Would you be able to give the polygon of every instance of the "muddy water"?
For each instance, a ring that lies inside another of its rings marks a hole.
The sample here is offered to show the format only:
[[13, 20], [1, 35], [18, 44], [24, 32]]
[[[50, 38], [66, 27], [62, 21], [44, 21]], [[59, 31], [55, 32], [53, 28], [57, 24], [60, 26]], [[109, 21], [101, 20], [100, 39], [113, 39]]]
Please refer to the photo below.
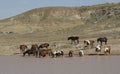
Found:
[[120, 56], [92, 56], [78, 57], [74, 57], [70, 58], [66, 57], [60, 58], [54, 58], [54, 59], [49, 57], [43, 58], [26, 57], [22, 57], [17, 55], [15, 56], [0, 56], [0, 74], [120, 74]]

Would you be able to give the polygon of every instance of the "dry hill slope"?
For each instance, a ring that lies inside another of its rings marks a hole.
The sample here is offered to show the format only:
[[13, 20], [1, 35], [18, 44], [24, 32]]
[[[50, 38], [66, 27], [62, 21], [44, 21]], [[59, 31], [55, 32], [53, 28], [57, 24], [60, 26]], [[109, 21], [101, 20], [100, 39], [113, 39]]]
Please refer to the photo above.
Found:
[[68, 35], [83, 35], [83, 37], [86, 33], [86, 32], [91, 35], [95, 34], [104, 33], [108, 32], [113, 34], [114, 33], [118, 33], [115, 35], [119, 34], [120, 28], [120, 21], [119, 23], [120, 15], [120, 3], [116, 3], [118, 4], [104, 4], [91, 6], [75, 7], [52, 7], [40, 8], [34, 9], [16, 16], [3, 20], [0, 21], [0, 33], [3, 34], [36, 34], [38, 33], [43, 35], [43, 34], [54, 33], [55, 35], [59, 33], [67, 36]]

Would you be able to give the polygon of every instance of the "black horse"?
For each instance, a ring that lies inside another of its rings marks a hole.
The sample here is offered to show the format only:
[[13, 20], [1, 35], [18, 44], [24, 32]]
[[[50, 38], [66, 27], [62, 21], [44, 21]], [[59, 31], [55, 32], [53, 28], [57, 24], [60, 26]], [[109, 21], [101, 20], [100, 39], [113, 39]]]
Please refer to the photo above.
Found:
[[97, 39], [98, 44], [99, 43], [99, 41], [102, 46], [102, 41], [103, 43], [104, 41], [106, 46], [108, 39], [105, 37], [101, 37]]
[[37, 58], [37, 52], [38, 51], [34, 50], [28, 49], [30, 50], [26, 50], [23, 54], [23, 58], [27, 53], [29, 57], [32, 53], [34, 57], [35, 55]]
[[71, 36], [67, 38], [69, 39], [67, 40], [71, 40], [71, 44], [75, 43], [73, 44], [79, 44], [79, 37], [77, 36]]

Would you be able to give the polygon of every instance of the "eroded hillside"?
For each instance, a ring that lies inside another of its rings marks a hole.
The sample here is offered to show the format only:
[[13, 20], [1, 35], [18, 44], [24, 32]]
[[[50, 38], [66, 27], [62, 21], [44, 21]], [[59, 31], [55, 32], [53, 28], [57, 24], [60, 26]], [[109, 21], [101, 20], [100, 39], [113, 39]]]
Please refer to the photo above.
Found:
[[3, 20], [0, 21], [0, 33], [3, 34], [36, 34], [38, 33], [43, 34], [54, 33], [54, 35], [59, 34], [68, 36], [69, 35], [79, 35], [84, 36], [89, 35], [87, 36], [99, 35], [112, 34], [119, 35], [120, 29], [120, 21], [119, 23], [120, 15], [120, 3], [115, 4], [111, 3], [113, 4], [104, 4], [91, 6], [73, 7], [53, 7], [39, 8], [31, 10], [13, 17]]

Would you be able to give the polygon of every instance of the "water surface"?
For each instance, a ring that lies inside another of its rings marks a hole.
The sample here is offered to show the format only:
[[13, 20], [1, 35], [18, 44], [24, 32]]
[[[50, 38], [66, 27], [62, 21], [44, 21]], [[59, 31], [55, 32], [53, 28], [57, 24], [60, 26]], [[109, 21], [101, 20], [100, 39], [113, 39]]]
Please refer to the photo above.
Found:
[[18, 55], [14, 55], [16, 56], [0, 56], [0, 74], [120, 74], [120, 56], [89, 56], [81, 57], [77, 57], [67, 58], [69, 57], [53, 58], [47, 57], [43, 58], [27, 57], [22, 57]]

